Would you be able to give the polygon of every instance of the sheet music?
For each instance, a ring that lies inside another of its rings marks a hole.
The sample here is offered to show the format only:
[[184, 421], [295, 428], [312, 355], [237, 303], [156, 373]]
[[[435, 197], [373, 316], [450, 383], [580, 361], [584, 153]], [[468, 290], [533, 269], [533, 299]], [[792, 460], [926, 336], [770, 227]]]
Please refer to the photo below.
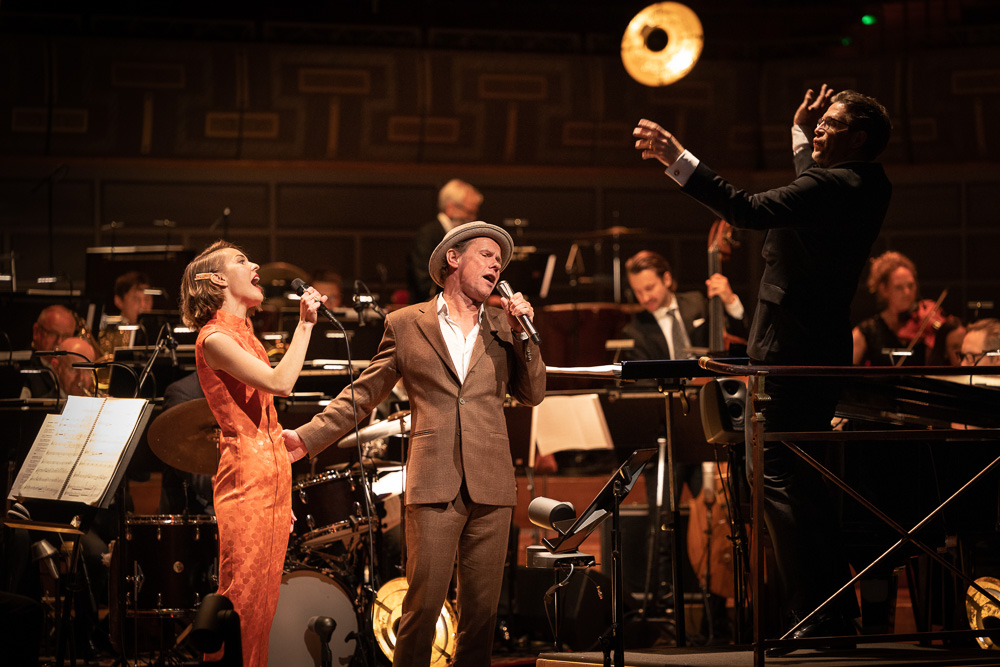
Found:
[[[36, 468], [28, 479], [23, 490], [25, 495], [42, 498], [59, 499], [70, 474], [86, 444], [94, 421], [102, 406], [103, 399], [80, 397], [70, 397], [77, 400], [68, 400], [61, 415], [51, 440], [46, 447]], [[39, 445], [36, 437], [33, 451]]]
[[540, 455], [544, 455], [569, 449], [613, 449], [613, 443], [597, 393], [571, 396], [549, 396], [532, 410], [532, 441]]
[[100, 503], [114, 477], [138, 421], [146, 407], [146, 400], [79, 397], [69, 397], [61, 415], [47, 415], [8, 498], [25, 497], [78, 502], [95, 505]]
[[[23, 463], [11, 488], [9, 499], [13, 499], [18, 496], [35, 495], [46, 490], [43, 483], [36, 481], [33, 486], [26, 486], [30, 477], [38, 467], [56, 432], [60, 419], [60, 415], [47, 414], [34, 442], [39, 446], [32, 447]], [[61, 488], [61, 482], [55, 490], [56, 494]]]
[[144, 401], [108, 398], [98, 416], [85, 449], [82, 453], [62, 494], [61, 500], [94, 504], [102, 498], [120, 462], [123, 445], [128, 442], [136, 422], [145, 406]]

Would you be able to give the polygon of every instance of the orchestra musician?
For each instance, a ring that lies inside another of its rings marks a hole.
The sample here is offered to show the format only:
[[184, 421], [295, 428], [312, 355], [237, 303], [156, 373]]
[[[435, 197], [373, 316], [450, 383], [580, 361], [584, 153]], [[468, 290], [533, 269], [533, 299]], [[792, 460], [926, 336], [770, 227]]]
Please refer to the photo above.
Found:
[[149, 311], [152, 307], [152, 297], [146, 292], [150, 287], [150, 279], [146, 274], [138, 271], [129, 271], [119, 276], [116, 280], [114, 288], [113, 302], [120, 312], [120, 320], [105, 327], [101, 332], [98, 339], [103, 359], [112, 359], [115, 347], [127, 347], [135, 344], [135, 330], [123, 330], [119, 327], [138, 324], [140, 315]]
[[80, 337], [73, 336], [65, 339], [57, 345], [57, 350], [63, 350], [71, 354], [51, 358], [52, 367], [59, 380], [60, 390], [60, 399], [69, 396], [93, 396], [95, 387], [93, 370], [76, 368], [72, 364], [85, 361], [94, 362], [95, 350], [88, 341]]
[[[793, 116], [792, 141], [796, 178], [787, 185], [753, 195], [730, 184], [683, 147], [677, 138], [656, 123], [642, 118], [632, 133], [643, 159], [655, 159], [667, 167], [666, 174], [682, 187], [682, 191], [718, 213], [734, 227], [766, 231], [762, 252], [765, 263], [747, 349], [753, 363], [792, 365], [848, 365], [852, 359], [850, 305], [858, 281], [883, 222], [891, 195], [891, 185], [881, 165], [874, 161], [888, 143], [892, 125], [883, 106], [872, 98], [850, 90], [835, 94], [825, 83], [817, 94], [810, 88]], [[779, 580], [790, 625], [800, 625], [793, 637], [855, 635], [856, 602], [845, 595], [804, 624], [798, 624], [851, 576], [828, 492], [819, 474], [781, 443], [764, 443], [764, 517], [772, 539]], [[826, 378], [768, 377], [765, 388], [772, 400], [762, 408], [767, 431], [829, 431], [840, 387]], [[769, 655], [785, 655], [790, 649], [773, 647]]]
[[[425, 667], [430, 661], [435, 628], [447, 595], [457, 554], [458, 640], [450, 665], [474, 667], [490, 664], [512, 509], [516, 502], [515, 478], [503, 409], [506, 393], [527, 406], [538, 405], [545, 395], [545, 365], [518, 318], [533, 315], [532, 308], [519, 292], [501, 302], [503, 310], [486, 304], [511, 256], [514, 244], [509, 234], [498, 226], [478, 221], [453, 228], [431, 254], [427, 270], [444, 292], [425, 302], [389, 313], [378, 352], [353, 386], [358, 416], [367, 415], [386, 399], [400, 378], [410, 399], [411, 423], [405, 493], [406, 576], [407, 584], [392, 664]], [[356, 423], [349, 386], [309, 423], [285, 435], [302, 452], [314, 456], [347, 433]]]
[[212, 483], [220, 549], [218, 593], [229, 599], [239, 616], [244, 666], [267, 665], [269, 633], [276, 610], [291, 524], [291, 461], [274, 406], [273, 395], [289, 395], [301, 369], [317, 312], [325, 298], [309, 287], [300, 299], [300, 319], [282, 360], [272, 369], [261, 342], [254, 336], [248, 317], [265, 299], [257, 275], [258, 265], [250, 261], [241, 249], [223, 240], [211, 244], [185, 268], [181, 288], [181, 310], [184, 324], [199, 331], [195, 351], [198, 377], [209, 406], [221, 429], [218, 470]]
[[1000, 365], [1000, 319], [992, 318], [985, 318], [972, 323], [968, 328], [961, 344], [961, 366], [993, 366]]
[[[631, 360], [676, 359], [693, 357], [688, 349], [692, 347], [706, 347], [708, 343], [707, 299], [705, 294], [697, 291], [674, 292], [675, 284], [668, 261], [658, 253], [644, 249], [627, 260], [626, 269], [629, 284], [637, 300], [645, 310], [634, 315], [623, 329], [623, 336], [634, 340], [635, 346], [624, 355]], [[719, 295], [724, 305], [730, 332], [745, 336], [745, 309], [724, 275], [715, 273], [706, 282], [708, 299]]]
[[853, 329], [853, 365], [869, 365], [880, 366], [893, 365], [894, 361], [883, 349], [909, 349], [912, 354], [903, 361], [903, 365], [926, 365], [935, 344], [935, 333], [944, 321], [944, 315], [932, 300], [918, 300], [917, 268], [907, 256], [895, 251], [888, 251], [871, 260], [867, 286], [869, 291], [876, 296], [882, 311], [863, 321]]
[[438, 212], [436, 218], [420, 227], [415, 236], [407, 260], [407, 275], [410, 304], [422, 303], [439, 291], [439, 286], [433, 276], [427, 272], [428, 261], [433, 251], [448, 232], [457, 226], [477, 219], [479, 209], [483, 201], [483, 195], [472, 185], [459, 179], [452, 179], [441, 188], [438, 194]]
[[[35, 353], [55, 350], [58, 344], [75, 333], [77, 325], [75, 313], [63, 305], [55, 304], [46, 307], [40, 313], [32, 329], [32, 348]], [[20, 394], [21, 398], [56, 398], [56, 388], [54, 379], [47, 373], [25, 375], [24, 383]], [[52, 369], [52, 357], [32, 355], [29, 366], [37, 369]]]

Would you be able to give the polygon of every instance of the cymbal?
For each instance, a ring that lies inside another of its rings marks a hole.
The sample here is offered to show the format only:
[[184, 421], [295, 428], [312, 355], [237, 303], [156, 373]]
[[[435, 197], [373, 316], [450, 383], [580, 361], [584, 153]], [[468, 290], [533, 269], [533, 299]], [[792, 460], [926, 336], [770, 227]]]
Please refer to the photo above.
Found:
[[697, 14], [687, 6], [676, 2], [660, 2], [643, 8], [628, 24], [621, 42], [621, 56], [624, 67], [632, 78], [643, 85], [654, 87], [665, 86], [675, 82], [687, 75], [697, 62], [703, 47], [703, 29]]
[[147, 440], [152, 451], [163, 462], [180, 470], [191, 473], [212, 475], [217, 471], [219, 458], [219, 438], [220, 430], [214, 416], [208, 406], [205, 398], [185, 402], [162, 412], [150, 425], [147, 434]]
[[299, 267], [285, 262], [273, 262], [261, 265], [258, 271], [260, 285], [266, 296], [270, 297], [281, 296], [286, 292], [291, 291], [290, 283], [297, 278], [308, 284], [309, 278], [308, 273]]
[[577, 237], [581, 240], [588, 240], [610, 238], [616, 238], [621, 236], [645, 234], [649, 231], [643, 228], [632, 228], [621, 226], [614, 226], [609, 228], [583, 233]]
[[379, 421], [359, 429], [357, 436], [352, 432], [342, 438], [337, 443], [337, 448], [351, 448], [356, 447], [358, 443], [364, 443], [374, 440], [392, 436], [405, 435], [410, 432], [410, 411], [399, 411], [388, 419]]

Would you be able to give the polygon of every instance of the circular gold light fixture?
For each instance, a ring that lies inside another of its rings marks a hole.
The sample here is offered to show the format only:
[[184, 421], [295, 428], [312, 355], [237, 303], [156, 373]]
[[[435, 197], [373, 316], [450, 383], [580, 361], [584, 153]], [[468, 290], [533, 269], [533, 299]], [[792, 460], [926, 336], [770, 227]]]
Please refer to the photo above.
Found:
[[689, 73], [699, 58], [703, 44], [702, 26], [695, 12], [686, 6], [676, 2], [661, 2], [649, 6], [640, 11], [630, 22], [626, 29], [621, 42], [621, 56], [625, 68], [631, 77], [641, 84], [653, 87], [665, 86], [677, 81]]

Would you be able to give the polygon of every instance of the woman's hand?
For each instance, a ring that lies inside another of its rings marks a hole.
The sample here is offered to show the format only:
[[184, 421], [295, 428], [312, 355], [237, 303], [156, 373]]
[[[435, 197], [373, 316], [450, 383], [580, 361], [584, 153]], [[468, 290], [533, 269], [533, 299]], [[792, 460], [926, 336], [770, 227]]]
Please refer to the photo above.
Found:
[[321, 294], [311, 286], [305, 289], [300, 299], [300, 321], [316, 324], [318, 317], [317, 312], [319, 307], [326, 302], [327, 296]]

